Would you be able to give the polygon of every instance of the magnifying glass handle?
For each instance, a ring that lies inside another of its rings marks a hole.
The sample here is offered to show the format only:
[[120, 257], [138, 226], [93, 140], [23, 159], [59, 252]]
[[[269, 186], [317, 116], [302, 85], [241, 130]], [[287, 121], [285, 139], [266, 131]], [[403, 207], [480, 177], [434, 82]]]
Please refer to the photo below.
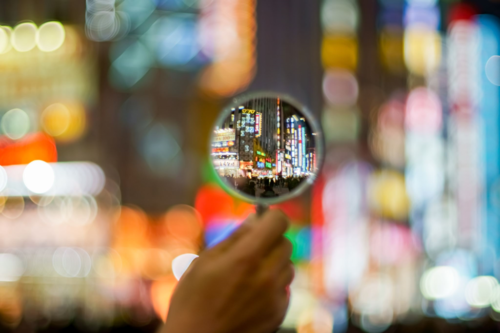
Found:
[[256, 206], [256, 213], [258, 217], [262, 216], [269, 208], [269, 207], [265, 205], [260, 204]]

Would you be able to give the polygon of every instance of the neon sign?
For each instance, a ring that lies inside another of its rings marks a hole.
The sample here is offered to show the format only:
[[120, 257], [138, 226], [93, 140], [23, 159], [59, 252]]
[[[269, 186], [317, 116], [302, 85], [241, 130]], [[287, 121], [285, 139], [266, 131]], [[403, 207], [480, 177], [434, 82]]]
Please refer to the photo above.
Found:
[[225, 147], [226, 148], [214, 148], [212, 149], [212, 153], [220, 153], [229, 152], [229, 148]]
[[262, 115], [261, 113], [257, 113], [255, 116], [255, 129], [256, 137], [260, 137], [261, 135], [262, 126], [262, 122], [261, 119]]

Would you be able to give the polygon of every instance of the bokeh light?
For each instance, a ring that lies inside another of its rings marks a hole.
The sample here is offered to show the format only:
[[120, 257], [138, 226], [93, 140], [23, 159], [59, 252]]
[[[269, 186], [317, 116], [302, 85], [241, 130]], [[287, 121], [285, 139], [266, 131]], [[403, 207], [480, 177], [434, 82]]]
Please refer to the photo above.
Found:
[[447, 266], [439, 266], [427, 270], [423, 275], [420, 282], [420, 289], [425, 298], [430, 299], [443, 299], [452, 296], [456, 292], [459, 287], [459, 281], [460, 277], [458, 272], [455, 268]]
[[171, 298], [175, 288], [177, 281], [172, 275], [162, 280], [154, 281], [151, 287], [150, 295], [154, 309], [158, 317], [165, 322], [169, 308]]
[[10, 192], [10, 196], [6, 198], [4, 203], [3, 206], [3, 210], [1, 211], [1, 215], [6, 218], [11, 220], [15, 220], [19, 218], [23, 213], [25, 209], [25, 202], [23, 197], [21, 196], [17, 196]]
[[23, 174], [23, 181], [26, 187], [32, 192], [37, 194], [41, 194], [47, 192], [51, 189], [54, 184], [54, 177], [55, 179], [54, 171], [50, 165], [46, 162], [37, 160], [32, 162], [25, 167]]
[[8, 28], [10, 27], [0, 26], [0, 54], [3, 54], [7, 52], [11, 49], [11, 41], [10, 43], [11, 35], [11, 29]]
[[243, 0], [236, 3], [229, 0], [219, 0], [205, 3], [202, 7], [198, 30], [202, 54], [212, 59], [212, 63], [203, 70], [200, 77], [200, 85], [204, 91], [211, 95], [218, 96], [230, 96], [242, 90], [249, 85], [255, 74], [256, 59], [255, 48], [256, 21], [255, 14], [256, 0]]
[[334, 1], [324, 1], [321, 13], [322, 24], [325, 31], [329, 33], [337, 33], [339, 32], [354, 33], [358, 27], [359, 19], [359, 14], [357, 6], [352, 1], [344, 0], [336, 0]]
[[44, 52], [50, 52], [54, 51], [58, 49], [63, 45], [65, 38], [65, 30], [63, 25], [59, 22], [46, 22], [39, 27], [36, 36], [36, 42], [40, 50]]
[[61, 135], [65, 133], [68, 129], [70, 125], [70, 112], [64, 104], [57, 103], [49, 106], [42, 112], [41, 119], [42, 125], [46, 133], [52, 136], [56, 137]]
[[413, 28], [406, 30], [404, 38], [404, 52], [406, 65], [410, 71], [418, 75], [427, 75], [437, 69], [440, 64], [441, 58], [441, 39], [438, 32], [428, 29]]
[[468, 282], [465, 288], [465, 296], [467, 303], [471, 306], [476, 308], [480, 308], [489, 307], [492, 301], [495, 290], [498, 286], [498, 282], [495, 277], [491, 276], [480, 276], [473, 279]]
[[17, 141], [11, 142], [3, 142], [0, 146], [0, 165], [6, 166], [27, 164], [35, 160], [42, 160], [46, 162], [57, 162], [57, 152], [54, 140], [50, 137], [40, 133], [36, 134], [26, 135], [25, 137]]
[[161, 18], [153, 24], [148, 32], [148, 37], [153, 46], [157, 51], [156, 53], [159, 63], [167, 67], [181, 68], [193, 62], [193, 61], [200, 51], [200, 47], [196, 39], [196, 35], [197, 29], [195, 20], [195, 16], [188, 16], [184, 14], [182, 15], [172, 15]]
[[35, 24], [31, 23], [21, 23], [14, 28], [11, 38], [11, 42], [13, 47], [19, 52], [27, 52], [35, 48], [36, 44], [37, 28]]
[[326, 98], [331, 104], [339, 106], [351, 106], [355, 104], [357, 100], [359, 91], [358, 83], [354, 75], [348, 71], [330, 70], [325, 75], [323, 81], [323, 92]]
[[25, 269], [22, 260], [17, 256], [13, 254], [7, 253], [0, 253], [0, 282], [14, 282], [20, 279], [23, 274]]
[[485, 69], [486, 76], [491, 83], [497, 86], [500, 86], [500, 56], [498, 55], [494, 55], [496, 56], [491, 56], [487, 62], [484, 71]]
[[442, 109], [439, 97], [432, 91], [426, 88], [417, 88], [410, 93], [407, 101], [405, 122], [406, 120], [406, 126], [409, 130], [426, 133], [427, 132], [434, 133], [440, 130], [442, 125]]
[[126, 90], [136, 86], [146, 75], [150, 70], [154, 62], [154, 57], [150, 50], [140, 41], [129, 40], [125, 40], [113, 46], [111, 52], [111, 56], [113, 63], [110, 72], [110, 80], [115, 87]]
[[30, 118], [27, 113], [23, 110], [16, 108], [9, 111], [4, 114], [1, 119], [1, 128], [3, 133], [10, 138], [14, 140], [18, 140], [26, 135], [30, 129]]
[[405, 179], [403, 175], [395, 171], [383, 170], [372, 174], [368, 190], [371, 207], [381, 216], [392, 219], [399, 220], [404, 220], [407, 218], [410, 207], [410, 201], [406, 190]]
[[172, 129], [173, 125], [168, 127], [160, 123], [156, 123], [149, 127], [145, 134], [141, 138], [139, 143], [140, 147], [140, 151], [150, 169], [160, 175], [171, 177], [178, 175], [182, 166], [182, 151], [177, 139], [174, 137], [175, 133]]
[[172, 264], [172, 271], [174, 275], [177, 280], [180, 280], [183, 275], [187, 270], [193, 261], [199, 256], [195, 254], [191, 254], [187, 253], [188, 254], [184, 254], [180, 255], [173, 259]]
[[197, 211], [191, 207], [186, 205], [179, 205], [173, 207], [165, 214], [164, 221], [170, 234], [174, 237], [195, 243], [201, 241], [202, 229], [202, 224], [201, 217]]
[[7, 174], [5, 170], [1, 165], [0, 168], [0, 192], [2, 192], [7, 186], [8, 182], [8, 178]]

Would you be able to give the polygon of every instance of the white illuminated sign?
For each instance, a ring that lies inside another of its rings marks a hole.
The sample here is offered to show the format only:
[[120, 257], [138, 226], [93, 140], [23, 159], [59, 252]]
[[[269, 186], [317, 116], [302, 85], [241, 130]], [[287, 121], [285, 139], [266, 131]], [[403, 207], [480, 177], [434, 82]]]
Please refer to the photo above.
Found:
[[213, 142], [233, 141], [235, 140], [235, 131], [233, 130], [222, 130], [220, 131], [215, 133], [214, 135]]

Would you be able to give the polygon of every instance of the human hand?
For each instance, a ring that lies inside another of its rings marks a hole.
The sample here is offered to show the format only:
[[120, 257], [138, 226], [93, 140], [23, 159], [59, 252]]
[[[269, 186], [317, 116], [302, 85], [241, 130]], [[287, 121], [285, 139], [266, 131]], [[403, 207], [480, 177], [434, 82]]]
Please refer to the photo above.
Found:
[[172, 297], [167, 320], [162, 332], [167, 333], [227, 333], [231, 332], [246, 333], [270, 333], [277, 329], [284, 317], [288, 306], [289, 298], [287, 288], [293, 279], [294, 271], [290, 258], [292, 251], [292, 245], [283, 235], [288, 227], [288, 219], [281, 211], [269, 210], [261, 217], [252, 216], [227, 239], [205, 252], [195, 261], [182, 277]]

